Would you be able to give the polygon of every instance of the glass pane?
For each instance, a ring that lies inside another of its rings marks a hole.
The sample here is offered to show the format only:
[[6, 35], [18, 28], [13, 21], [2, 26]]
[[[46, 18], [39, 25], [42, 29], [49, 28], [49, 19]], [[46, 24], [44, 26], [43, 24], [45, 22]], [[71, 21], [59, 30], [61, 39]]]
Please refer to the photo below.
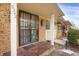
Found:
[[25, 13], [21, 13], [20, 21], [20, 25], [22, 29], [26, 29], [25, 28], [27, 29], [30, 28], [30, 15]]
[[35, 26], [36, 24], [35, 20], [35, 16], [33, 14], [31, 17], [31, 28], [34, 29], [37, 27]]
[[39, 29], [39, 19], [40, 18], [36, 17], [36, 29]]
[[21, 29], [20, 32], [20, 45], [22, 45], [30, 43], [30, 30]]
[[30, 43], [30, 30], [29, 29], [25, 31], [26, 35], [25, 36], [25, 43], [28, 44]]
[[39, 37], [39, 32], [37, 28], [36, 33], [36, 41], [38, 41]]
[[25, 24], [26, 28], [30, 28], [30, 16], [31, 15], [27, 14], [25, 16]]
[[37, 41], [36, 37], [37, 35], [35, 34], [37, 34], [36, 30], [31, 30], [31, 42], [36, 42]]
[[24, 33], [24, 29], [20, 29], [20, 45], [23, 45], [24, 43], [24, 37], [25, 39], [24, 35], [25, 31]]
[[20, 13], [20, 26], [24, 26], [24, 22], [23, 13]]
[[30, 43], [30, 30], [28, 30], [30, 27], [30, 15], [25, 13], [22, 13], [21, 11], [20, 18], [20, 45], [24, 45]]
[[46, 29], [48, 29], [49, 31], [50, 27], [50, 21], [48, 20], [46, 20]]

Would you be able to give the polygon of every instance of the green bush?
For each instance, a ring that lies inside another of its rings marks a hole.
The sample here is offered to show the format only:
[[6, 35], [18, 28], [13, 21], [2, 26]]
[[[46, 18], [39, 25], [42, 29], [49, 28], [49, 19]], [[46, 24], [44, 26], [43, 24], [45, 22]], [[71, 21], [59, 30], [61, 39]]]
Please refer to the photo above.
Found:
[[77, 43], [79, 46], [79, 39], [77, 39]]
[[71, 29], [70, 29], [68, 33], [68, 38], [69, 42], [75, 44], [79, 44], [79, 30]]

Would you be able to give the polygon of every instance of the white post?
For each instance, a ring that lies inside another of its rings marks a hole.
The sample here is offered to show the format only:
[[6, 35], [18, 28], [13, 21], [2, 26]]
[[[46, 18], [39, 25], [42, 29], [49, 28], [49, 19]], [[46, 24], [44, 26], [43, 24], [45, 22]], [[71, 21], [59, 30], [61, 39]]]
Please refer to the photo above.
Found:
[[11, 56], [16, 56], [17, 55], [16, 48], [17, 50], [16, 45], [16, 25], [17, 17], [16, 19], [17, 8], [17, 4], [15, 3], [11, 3]]
[[55, 35], [55, 28], [54, 25], [55, 27], [54, 23], [54, 19], [55, 21], [54, 17], [56, 16], [52, 15], [50, 20], [50, 24], [51, 32], [51, 44], [54, 45]]

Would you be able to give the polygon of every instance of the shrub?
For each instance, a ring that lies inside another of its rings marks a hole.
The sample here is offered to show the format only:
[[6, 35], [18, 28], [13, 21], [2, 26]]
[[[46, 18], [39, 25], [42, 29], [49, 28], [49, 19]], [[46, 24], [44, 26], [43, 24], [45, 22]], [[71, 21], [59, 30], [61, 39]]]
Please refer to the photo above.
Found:
[[71, 29], [70, 29], [68, 33], [68, 38], [69, 42], [75, 44], [79, 44], [79, 30]]

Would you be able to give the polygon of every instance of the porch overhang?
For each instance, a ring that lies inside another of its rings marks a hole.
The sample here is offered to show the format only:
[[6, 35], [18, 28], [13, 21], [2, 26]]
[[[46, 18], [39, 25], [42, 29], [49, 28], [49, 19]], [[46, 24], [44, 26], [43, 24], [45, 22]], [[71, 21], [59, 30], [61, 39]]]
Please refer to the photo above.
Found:
[[61, 23], [59, 24], [64, 24], [65, 19], [63, 17], [59, 17], [57, 21], [57, 24]]
[[57, 15], [58, 16], [63, 16], [64, 15], [60, 8], [56, 5], [58, 4], [52, 3], [22, 3], [24, 4], [20, 3], [18, 5], [18, 9], [23, 10], [27, 12], [29, 12], [43, 17], [47, 18], [51, 16], [53, 14]]

